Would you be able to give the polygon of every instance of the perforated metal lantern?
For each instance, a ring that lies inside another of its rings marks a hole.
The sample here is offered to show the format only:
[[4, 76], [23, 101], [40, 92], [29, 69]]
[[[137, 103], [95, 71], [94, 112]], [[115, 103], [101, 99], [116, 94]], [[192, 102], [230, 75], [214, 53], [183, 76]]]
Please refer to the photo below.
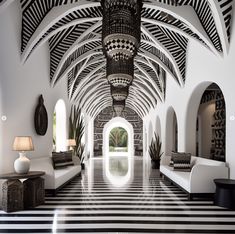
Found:
[[117, 60], [122, 59], [128, 59], [132, 58], [136, 55], [140, 42], [141, 28], [140, 30], [141, 18], [142, 0], [101, 0], [102, 11], [103, 13], [102, 36], [102, 40], [104, 52], [107, 57]]
[[121, 116], [123, 111], [124, 111], [125, 107], [125, 100], [123, 101], [119, 101], [113, 100], [113, 106], [114, 112], [115, 112], [117, 116]]
[[120, 87], [115, 87], [111, 86], [111, 94], [113, 99], [117, 101], [122, 101], [126, 99], [128, 95], [128, 91], [129, 87], [128, 86], [126, 87], [118, 88]]
[[134, 75], [134, 64], [133, 59], [123, 60], [118, 60], [118, 61], [111, 59], [107, 59], [107, 64], [106, 69], [107, 69], [106, 73], [109, 84], [110, 84], [115, 87], [126, 87], [130, 85], [131, 85]]

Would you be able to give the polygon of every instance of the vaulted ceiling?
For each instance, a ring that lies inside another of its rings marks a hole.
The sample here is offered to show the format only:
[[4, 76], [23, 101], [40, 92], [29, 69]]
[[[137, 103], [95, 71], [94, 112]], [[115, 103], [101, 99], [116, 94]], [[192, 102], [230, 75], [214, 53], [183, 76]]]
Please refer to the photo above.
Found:
[[[126, 101], [126, 106], [133, 109], [142, 117], [146, 115], [151, 107], [155, 107], [158, 101], [163, 102], [165, 98], [165, 91], [166, 73], [170, 74], [180, 86], [184, 85], [186, 78], [186, 57], [189, 40], [193, 40], [205, 47], [217, 56], [222, 56], [228, 52], [230, 37], [230, 29], [233, 0], [145, 0], [143, 6], [141, 23], [141, 44], [135, 60], [135, 75], [134, 80], [129, 90], [129, 95]], [[50, 51], [50, 83], [54, 87], [60, 79], [67, 79], [68, 96], [72, 102], [79, 103], [85, 112], [94, 117], [104, 108], [112, 105], [110, 90], [106, 77], [106, 61], [102, 51], [101, 35], [102, 23], [102, 15], [100, 1], [92, 0], [21, 0], [22, 14], [22, 42], [21, 46], [22, 62], [27, 62], [33, 52], [44, 43], [48, 43]], [[0, 0], [0, 9], [8, 6], [13, 0]]]

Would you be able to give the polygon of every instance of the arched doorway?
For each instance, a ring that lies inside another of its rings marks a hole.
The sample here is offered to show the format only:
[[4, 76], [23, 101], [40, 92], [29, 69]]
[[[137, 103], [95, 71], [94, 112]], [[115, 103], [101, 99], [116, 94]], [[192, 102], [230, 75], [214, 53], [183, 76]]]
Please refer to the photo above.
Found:
[[[125, 118], [117, 117], [112, 119], [107, 123], [105, 125], [103, 131], [103, 144], [104, 166], [104, 176], [115, 186], [120, 187], [127, 183], [131, 180], [133, 174], [134, 142], [134, 132], [133, 127]], [[112, 137], [117, 133], [117, 141], [112, 143]], [[124, 137], [123, 143], [119, 134]]]
[[57, 152], [66, 150], [66, 107], [64, 102], [61, 98], [60, 100], [58, 100], [55, 106], [53, 116], [53, 147]]
[[166, 124], [166, 130], [165, 151], [167, 155], [171, 155], [172, 150], [173, 151], [177, 152], [178, 150], [178, 127], [176, 114], [173, 108], [171, 107], [169, 107], [167, 111]]
[[[117, 117], [112, 119], [107, 123], [105, 125], [103, 131], [103, 152], [104, 156], [112, 154], [116, 154], [121, 155], [121, 154], [128, 155], [126, 154], [133, 156], [134, 152], [134, 133], [133, 126], [127, 121], [123, 118], [119, 117]], [[121, 141], [118, 141], [122, 139], [119, 136], [119, 140], [116, 141], [117, 144], [116, 150], [113, 149], [116, 147], [110, 147], [111, 139], [111, 135], [115, 135], [115, 133], [117, 137], [120, 133], [122, 137], [123, 135], [123, 144], [126, 147], [122, 147]], [[124, 151], [119, 151], [119, 150], [123, 150]], [[119, 146], [118, 145], [121, 145], [121, 147]]]
[[[226, 111], [226, 105], [224, 99], [223, 94], [221, 90], [217, 84], [211, 82], [205, 81], [198, 85], [194, 90], [188, 103], [186, 119], [185, 132], [184, 141], [185, 139], [185, 151], [190, 152], [201, 157], [205, 157], [221, 161], [225, 161], [225, 139], [226, 131], [225, 127]], [[206, 143], [208, 145], [205, 147]]]
[[218, 85], [212, 82], [206, 89], [203, 94], [201, 98], [200, 104], [198, 108], [196, 130], [196, 153], [198, 156], [217, 160], [221, 161], [225, 161], [225, 124], [226, 114], [224, 97], [222, 92]]

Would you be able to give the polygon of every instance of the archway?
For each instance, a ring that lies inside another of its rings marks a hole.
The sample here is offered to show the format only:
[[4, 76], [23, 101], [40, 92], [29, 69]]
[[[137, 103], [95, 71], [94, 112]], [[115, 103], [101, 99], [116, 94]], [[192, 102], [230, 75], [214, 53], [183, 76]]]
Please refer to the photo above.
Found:
[[[190, 152], [194, 154], [198, 153], [199, 156], [204, 157], [210, 158], [218, 160], [225, 161], [225, 133], [226, 135], [225, 126], [226, 112], [225, 103], [222, 91], [217, 84], [210, 82], [203, 82], [197, 86], [192, 93], [191, 97], [188, 104], [187, 110], [185, 132], [185, 151]], [[206, 150], [202, 148], [202, 142], [208, 145], [208, 141], [210, 143]], [[200, 105], [204, 103], [206, 105]], [[214, 149], [212, 148], [214, 143]], [[206, 95], [203, 94], [206, 92]]]
[[178, 151], [178, 127], [176, 114], [173, 108], [171, 107], [169, 107], [167, 111], [166, 122], [166, 132], [165, 147], [165, 151], [167, 155], [171, 155], [171, 152], [174, 151]]
[[66, 109], [65, 102], [61, 99], [59, 99], [56, 104], [55, 107], [53, 117], [53, 140], [54, 150], [59, 151], [65, 151], [66, 149]]
[[[103, 148], [104, 162], [105, 160], [104, 167], [104, 176], [115, 186], [120, 187], [127, 183], [131, 180], [133, 174], [134, 142], [134, 130], [132, 125], [125, 119], [120, 117], [112, 118], [108, 123], [105, 124], [103, 131]], [[127, 151], [123, 152], [118, 151], [110, 151], [110, 135], [113, 129], [123, 129], [127, 134], [127, 143], [126, 147]]]
[[200, 104], [198, 108], [197, 120], [196, 131], [196, 153], [198, 156], [218, 160], [225, 161], [225, 118], [226, 120], [225, 111], [225, 103], [223, 94], [221, 90], [217, 84], [213, 83], [206, 88], [201, 98]]
[[[133, 156], [134, 152], [134, 132], [133, 127], [128, 121], [123, 118], [119, 117], [117, 117], [112, 119], [107, 123], [105, 125], [103, 131], [103, 152], [104, 156], [106, 156], [112, 154], [119, 154], [117, 155], [123, 154], [127, 154]], [[116, 128], [120, 128], [124, 129], [127, 133], [127, 147], [126, 145], [127, 151], [123, 152], [119, 152], [111, 151], [111, 153], [109, 149], [110, 141], [110, 132]]]

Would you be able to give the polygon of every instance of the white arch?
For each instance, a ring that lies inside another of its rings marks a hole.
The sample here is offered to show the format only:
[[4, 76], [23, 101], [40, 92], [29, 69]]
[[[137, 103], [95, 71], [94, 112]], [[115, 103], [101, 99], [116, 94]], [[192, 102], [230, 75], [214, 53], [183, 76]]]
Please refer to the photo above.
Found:
[[127, 131], [128, 135], [128, 152], [129, 156], [127, 157], [133, 157], [134, 153], [134, 131], [133, 127], [128, 121], [123, 118], [119, 117], [112, 118], [109, 122], [105, 124], [103, 131], [103, 154], [105, 157], [109, 157], [109, 134], [112, 129], [116, 127], [121, 127], [125, 129]]
[[66, 130], [66, 108], [64, 100], [60, 99], [56, 102], [56, 103], [55, 107], [54, 112], [56, 115], [56, 151], [65, 151], [66, 149], [66, 135], [67, 137]]

